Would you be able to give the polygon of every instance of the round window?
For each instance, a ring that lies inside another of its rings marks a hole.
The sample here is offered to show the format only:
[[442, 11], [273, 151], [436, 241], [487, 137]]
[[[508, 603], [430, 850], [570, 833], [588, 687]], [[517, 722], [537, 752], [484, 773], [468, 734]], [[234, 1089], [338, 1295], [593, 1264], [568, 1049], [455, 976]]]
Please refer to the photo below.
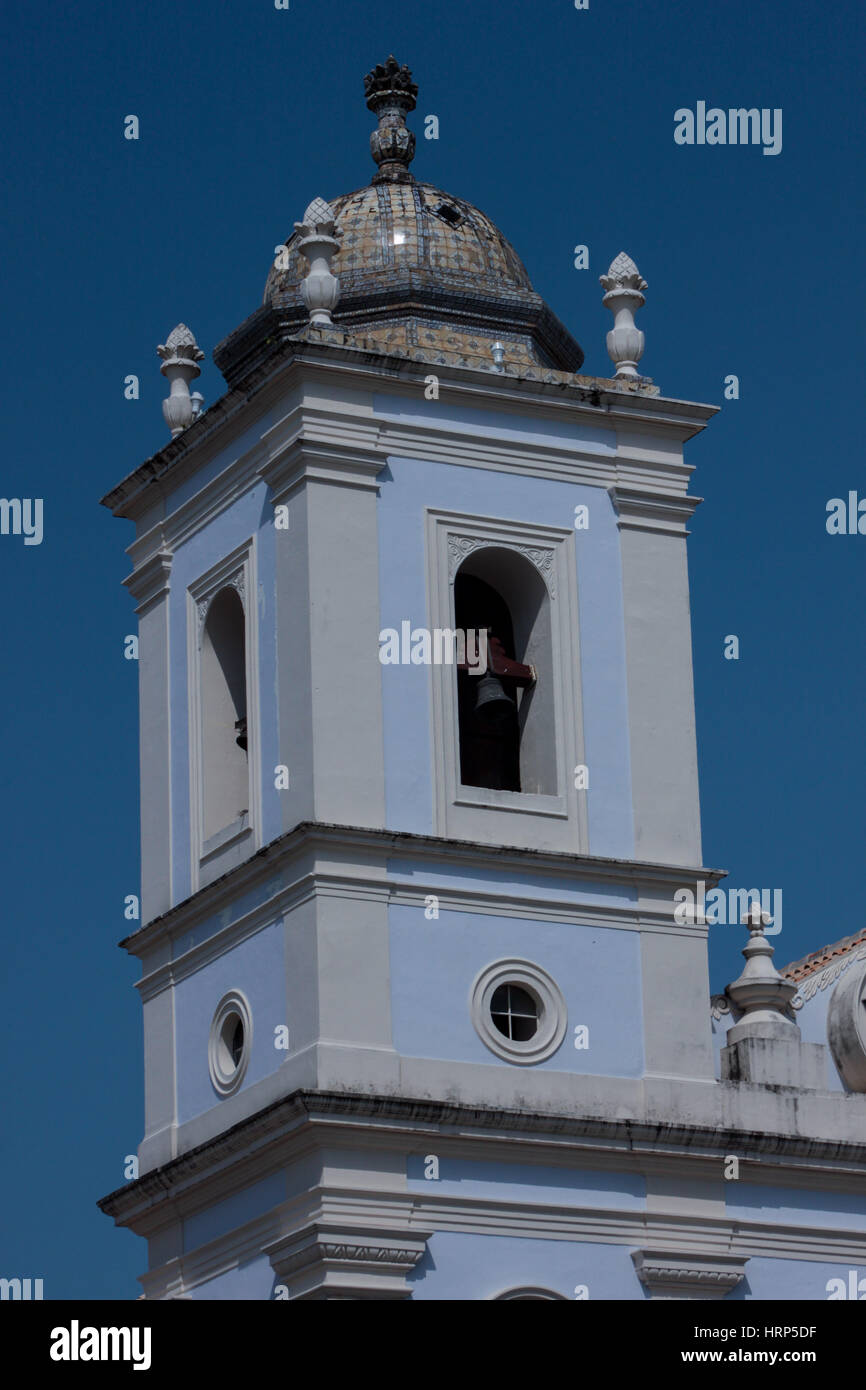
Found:
[[225, 1096], [231, 1094], [239, 1088], [246, 1072], [249, 1059], [252, 1034], [251, 1016], [248, 1001], [239, 991], [232, 991], [221, 1000], [214, 1015], [210, 1031], [209, 1048], [209, 1067], [212, 1083], [219, 1094]]
[[238, 1014], [232, 1012], [227, 1015], [221, 1027], [218, 1048], [218, 1056], [221, 1071], [227, 1075], [233, 1073], [237, 1068], [243, 1055], [244, 1033], [243, 1021]]
[[244, 1035], [243, 1023], [241, 1019], [237, 1017], [232, 1035], [231, 1050], [232, 1060], [236, 1068], [239, 1063], [243, 1051]]
[[509, 1040], [525, 1042], [534, 1036], [538, 1028], [540, 1007], [538, 999], [526, 989], [510, 982], [497, 987], [491, 998], [491, 1016], [495, 1026]]
[[567, 1025], [567, 1012], [562, 994], [553, 979], [537, 965], [522, 959], [498, 961], [482, 970], [473, 984], [470, 996], [470, 1014], [475, 1028], [485, 1045], [500, 1058], [517, 1064], [532, 1064], [545, 1060], [558, 1049], [564, 1038]]

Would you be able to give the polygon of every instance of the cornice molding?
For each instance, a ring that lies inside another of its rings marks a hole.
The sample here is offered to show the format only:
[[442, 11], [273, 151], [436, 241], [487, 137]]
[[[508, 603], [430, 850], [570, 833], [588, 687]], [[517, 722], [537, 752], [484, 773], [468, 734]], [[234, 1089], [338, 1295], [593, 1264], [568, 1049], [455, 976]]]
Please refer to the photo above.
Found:
[[617, 524], [620, 530], [629, 529], [656, 532], [680, 536], [689, 535], [686, 523], [703, 499], [692, 496], [673, 497], [653, 491], [646, 491], [615, 485], [607, 488], [617, 515]]
[[[124, 1225], [153, 1219], [160, 1208], [178, 1212], [180, 1199], [200, 1206], [202, 1197], [192, 1198], [215, 1174], [230, 1186], [239, 1182], [230, 1174], [241, 1165], [251, 1182], [251, 1154], [256, 1153], [258, 1169], [287, 1161], [282, 1145], [312, 1142], [311, 1127], [319, 1144], [333, 1143], [339, 1134], [354, 1146], [402, 1147], [409, 1153], [430, 1142], [432, 1129], [442, 1128], [460, 1146], [471, 1139], [497, 1146], [509, 1137], [510, 1152], [523, 1141], [555, 1144], [561, 1153], [571, 1146], [608, 1149], [619, 1147], [640, 1165], [657, 1159], [668, 1166], [672, 1158], [697, 1161], [736, 1152], [744, 1163], [753, 1161], [767, 1171], [772, 1162], [775, 1182], [784, 1186], [785, 1168], [807, 1169], [814, 1187], [832, 1186], [840, 1180], [839, 1170], [848, 1166], [852, 1180], [862, 1184], [866, 1155], [866, 1142], [842, 1142], [789, 1134], [736, 1131], [720, 1125], [689, 1125], [683, 1123], [550, 1113], [389, 1096], [298, 1090], [202, 1144], [105, 1196], [97, 1205]], [[866, 1257], [866, 1233], [836, 1232], [859, 1244]], [[824, 1241], [834, 1235], [826, 1229], [816, 1232]], [[772, 1229], [768, 1223], [752, 1223], [756, 1227]], [[737, 1219], [738, 1230], [748, 1225]]]
[[[703, 429], [719, 407], [662, 397], [649, 397], [605, 388], [603, 379], [587, 385], [577, 378], [570, 389], [562, 383], [534, 382], [456, 366], [442, 368], [425, 360], [402, 359], [346, 346], [300, 342], [290, 344], [263, 368], [258, 369], [213, 404], [189, 428], [137, 468], [101, 499], [116, 515], [136, 519], [150, 504], [151, 489], [157, 486], [162, 497], [171, 472], [171, 488], [222, 449], [239, 430], [240, 420], [253, 403], [263, 413], [271, 401], [299, 382], [304, 372], [331, 380], [336, 376], [354, 389], [382, 389], [383, 385], [411, 384], [422, 393], [426, 375], [433, 369], [440, 378], [440, 399], [446, 392], [463, 402], [490, 403], [498, 411], [504, 402], [511, 411], [524, 407], [533, 412], [542, 401], [545, 408], [568, 419], [584, 415], [590, 424], [622, 422], [630, 432], [639, 427], [684, 442]], [[395, 439], [400, 428], [410, 435], [413, 428], [393, 422], [390, 433]], [[647, 463], [648, 474], [659, 471]]]
[[271, 489], [271, 502], [275, 505], [282, 503], [303, 483], [312, 481], [364, 490], [378, 491], [378, 477], [387, 465], [386, 456], [377, 454], [371, 449], [367, 454], [357, 445], [344, 445], [312, 439], [305, 436], [295, 440], [258, 469], [258, 475]]
[[191, 937], [184, 944], [182, 931], [172, 935], [174, 949], [170, 960], [161, 960], [155, 968], [143, 973], [134, 986], [139, 990], [142, 1003], [147, 1002], [163, 990], [196, 973], [204, 967], [281, 919], [284, 915], [316, 897], [316, 884], [305, 876], [299, 881], [280, 891], [273, 897], [242, 914], [226, 926], [218, 928], [198, 943]]
[[[267, 1253], [280, 1281], [289, 1283], [291, 1297], [302, 1293], [297, 1273], [308, 1269], [315, 1276], [319, 1265], [330, 1259], [335, 1270], [350, 1274], [353, 1262], [375, 1279], [389, 1261], [397, 1278], [406, 1276], [418, 1242], [429, 1240], [431, 1232], [516, 1239], [539, 1239], [610, 1244], [632, 1248], [632, 1259], [643, 1256], [651, 1285], [667, 1284], [674, 1297], [714, 1297], [729, 1292], [731, 1278], [753, 1258], [797, 1259], [815, 1263], [862, 1263], [866, 1255], [866, 1234], [834, 1229], [666, 1213], [656, 1213], [478, 1197], [457, 1198], [384, 1189], [364, 1192], [334, 1186], [317, 1188], [149, 1272], [141, 1281], [149, 1298], [170, 1298]], [[157, 1229], [137, 1222], [138, 1233], [152, 1236]], [[170, 1215], [176, 1223], [182, 1219], [185, 1209], [178, 1206]], [[383, 1240], [388, 1253], [379, 1255]]]
[[256, 883], [273, 875], [277, 863], [318, 852], [328, 856], [337, 850], [355, 855], [359, 877], [373, 869], [382, 883], [386, 882], [384, 859], [396, 860], [391, 877], [399, 879], [399, 856], [427, 857], [441, 869], [448, 863], [464, 869], [468, 860], [477, 870], [503, 866], [503, 873], [517, 869], [558, 877], [566, 875], [573, 884], [575, 874], [585, 872], [587, 879], [617, 884], [626, 883], [639, 891], [653, 887], [672, 895], [675, 888], [702, 880], [715, 886], [725, 872], [700, 866], [674, 866], [645, 861], [615, 859], [556, 851], [523, 849], [407, 832], [315, 822], [303, 822], [261, 848], [256, 855], [160, 915], [120, 942], [121, 946], [139, 957], [166, 934], [188, 929], [188, 925], [234, 901]]
[[436, 894], [441, 910], [523, 919], [530, 915], [534, 921], [545, 921], [629, 931], [679, 933], [682, 929], [671, 920], [669, 913], [652, 914], [636, 903], [628, 908], [599, 901], [580, 903], [564, 898], [558, 901], [548, 896], [539, 897], [511, 892], [506, 896], [492, 892], [447, 887], [431, 874], [430, 880], [416, 880], [412, 886], [400, 883], [392, 884], [386, 897], [389, 904], [413, 907], [423, 912], [429, 894]]
[[[554, 922], [574, 926], [656, 934], [706, 935], [707, 928], [673, 924], [669, 910], [652, 913], [636, 901], [630, 908], [597, 901], [580, 904], [565, 896], [558, 902], [550, 897], [443, 887], [437, 866], [432, 863], [429, 880], [416, 872], [412, 886], [389, 881], [375, 882], [360, 876], [354, 880], [348, 872], [339, 879], [325, 872], [301, 873], [297, 880], [278, 889], [270, 898], [198, 940], [183, 941], [184, 930], [181, 926], [169, 933], [175, 949], [171, 958], [144, 972], [135, 985], [143, 1002], [196, 972], [304, 904], [320, 898], [335, 898], [345, 901], [362, 901], [416, 908], [422, 914], [432, 893], [439, 899], [440, 910], [518, 919]], [[142, 947], [141, 959], [149, 952]]]
[[[273, 503], [279, 502], [307, 476], [351, 486], [376, 487], [375, 476], [392, 457], [405, 457], [607, 489], [620, 477], [646, 484], [647, 491], [673, 499], [684, 497], [693, 468], [679, 460], [644, 459], [616, 442], [613, 430], [610, 445], [599, 447], [565, 438], [560, 441], [510, 438], [498, 420], [488, 428], [465, 428], [448, 421], [419, 422], [349, 409], [339, 400], [326, 410], [315, 399], [295, 403], [284, 417], [241, 455], [230, 460], [215, 476], [130, 547], [130, 553], [139, 565], [164, 538], [173, 548], [180, 545], [250, 487], [257, 475], [274, 487]], [[209, 449], [208, 454], [175, 464], [171, 482], [176, 488], [219, 453]]]
[[431, 1232], [406, 1225], [385, 1228], [367, 1220], [359, 1227], [334, 1225], [321, 1221], [315, 1221], [264, 1246], [278, 1280], [289, 1287], [289, 1300], [318, 1300], [336, 1297], [387, 1299], [408, 1299], [411, 1293], [406, 1277], [424, 1255]]
[[[502, 400], [491, 401], [498, 414], [489, 426], [469, 428], [448, 420], [419, 421], [351, 407], [341, 399], [323, 408], [318, 398], [300, 399], [296, 398], [286, 414], [245, 451], [232, 458], [188, 498], [132, 543], [128, 550], [136, 568], [126, 585], [133, 589], [159, 551], [166, 552], [181, 546], [260, 479], [270, 486], [275, 506], [307, 480], [374, 491], [390, 457], [406, 457], [605, 489], [621, 506], [620, 525], [682, 533], [682, 505], [692, 510], [698, 501], [685, 494], [693, 467], [676, 458], [649, 457], [618, 439], [613, 418], [610, 444], [600, 446], [565, 438], [513, 439], [501, 421]], [[202, 440], [200, 450], [178, 456], [171, 468], [170, 488], [148, 469], [146, 486], [158, 486], [160, 500], [226, 451], [232, 438]], [[509, 400], [509, 409], [516, 421], [525, 419]], [[118, 515], [138, 515], [138, 508], [120, 508]], [[260, 411], [277, 402], [264, 399], [255, 406]], [[538, 422], [555, 433], [557, 420]], [[182, 439], [197, 428], [197, 423], [177, 438]]]
[[137, 601], [136, 613], [141, 616], [163, 596], [169, 592], [171, 571], [173, 556], [171, 551], [163, 546], [137, 567], [135, 571], [122, 582]]
[[631, 1253], [638, 1277], [654, 1299], [722, 1299], [741, 1282], [745, 1274], [746, 1258], [735, 1256], [724, 1256], [708, 1253], [704, 1258], [692, 1251], [680, 1254], [669, 1251], [638, 1250]]

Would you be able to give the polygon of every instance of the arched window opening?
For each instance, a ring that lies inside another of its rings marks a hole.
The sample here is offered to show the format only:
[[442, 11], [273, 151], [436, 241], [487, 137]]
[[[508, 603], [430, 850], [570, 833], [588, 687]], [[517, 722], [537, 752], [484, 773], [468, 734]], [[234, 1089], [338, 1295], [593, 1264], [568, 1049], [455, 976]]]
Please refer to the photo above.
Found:
[[[536, 568], [520, 553], [493, 546], [480, 548], [465, 559], [455, 579], [455, 627], [459, 630], [479, 629], [488, 631], [488, 666], [494, 652], [506, 659], [498, 664], [506, 671], [510, 663], [516, 674], [515, 678], [491, 672], [479, 677], [466, 670], [458, 670], [458, 714], [461, 781], [462, 785], [520, 792], [557, 794], [557, 782], [553, 666], [548, 589]], [[535, 680], [519, 674], [531, 666]]]
[[202, 762], [203, 829], [205, 841], [249, 812], [249, 776], [247, 750], [247, 708], [245, 615], [239, 595], [233, 587], [225, 587], [217, 593], [209, 609], [203, 632], [201, 660]]
[[[461, 780], [464, 785], [520, 791], [518, 706], [512, 681], [503, 681], [491, 674], [473, 676], [466, 670], [458, 670], [458, 710], [460, 741]], [[455, 626], [465, 632], [472, 629], [488, 633], [488, 649], [495, 639], [507, 657], [514, 657], [513, 627], [507, 606], [496, 591], [482, 580], [460, 573], [455, 581]]]

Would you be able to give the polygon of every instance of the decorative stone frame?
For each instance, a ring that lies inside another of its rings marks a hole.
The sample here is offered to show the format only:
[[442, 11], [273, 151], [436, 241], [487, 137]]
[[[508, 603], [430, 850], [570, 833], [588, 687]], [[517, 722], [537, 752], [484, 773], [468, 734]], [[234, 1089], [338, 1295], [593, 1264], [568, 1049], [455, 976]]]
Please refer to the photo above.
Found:
[[[243, 840], [251, 841], [251, 851], [260, 847], [261, 756], [260, 750], [258, 630], [257, 623], [257, 576], [255, 538], [251, 537], [189, 585], [187, 593], [187, 654], [189, 726], [189, 760], [191, 893], [198, 891], [205, 873], [207, 883], [219, 875], [221, 857], [225, 850]], [[201, 650], [205, 624], [211, 603], [218, 593], [228, 586], [235, 587], [243, 606], [245, 625], [245, 665], [248, 733], [249, 808], [247, 813], [209, 838], [204, 840], [202, 729]]]
[[[488, 1049], [503, 1060], [520, 1065], [537, 1064], [552, 1056], [562, 1044], [567, 1031], [567, 1008], [561, 991], [550, 975], [532, 962], [517, 957], [498, 961], [487, 966], [480, 972], [473, 983], [469, 1001], [470, 1015], [477, 1033]], [[496, 1028], [491, 1015], [491, 1000], [496, 989], [503, 984], [519, 985], [533, 996], [539, 1008], [539, 1026], [533, 1037], [526, 1041], [510, 1040]]]
[[454, 580], [465, 558], [484, 547], [514, 552], [533, 565], [548, 591], [554, 712], [553, 729], [558, 790], [554, 795], [470, 787], [460, 783], [460, 758], [455, 667], [445, 664], [432, 666], [432, 744], [435, 833], [442, 836], [584, 852], [588, 852], [586, 792], [574, 790], [574, 767], [584, 762], [579, 667], [578, 607], [573, 529], [427, 509], [428, 622], [431, 629], [455, 627]]
[[[248, 1001], [243, 993], [233, 989], [220, 1000], [211, 1023], [208, 1046], [208, 1061], [210, 1078], [214, 1088], [221, 1097], [227, 1097], [235, 1093], [241, 1086], [249, 1064], [253, 1034], [252, 1014]], [[234, 1016], [239, 1017], [244, 1029], [244, 1041], [243, 1050], [237, 1066], [229, 1070], [222, 1065], [220, 1050], [223, 1029], [228, 1019]]]
[[859, 1093], [866, 1092], [866, 965], [861, 951], [853, 966], [834, 988], [828, 1007], [827, 1026], [829, 1044], [836, 1067], [846, 1087], [851, 1091]]
[[417, 1223], [401, 1222], [398, 1215], [392, 1212], [387, 1222], [380, 1224], [372, 1213], [368, 1225], [337, 1224], [325, 1218], [318, 1219], [263, 1246], [263, 1253], [269, 1257], [277, 1281], [289, 1287], [289, 1301], [354, 1300], [409, 1300], [413, 1293], [408, 1277], [424, 1257], [432, 1231], [423, 1229]]

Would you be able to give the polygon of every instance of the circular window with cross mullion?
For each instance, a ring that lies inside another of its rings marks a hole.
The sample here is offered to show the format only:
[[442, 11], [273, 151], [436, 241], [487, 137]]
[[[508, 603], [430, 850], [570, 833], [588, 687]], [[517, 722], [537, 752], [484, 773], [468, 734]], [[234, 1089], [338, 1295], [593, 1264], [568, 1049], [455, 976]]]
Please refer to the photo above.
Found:
[[539, 1016], [538, 1000], [526, 989], [514, 983], [506, 983], [497, 987], [491, 999], [491, 1017], [497, 1029], [510, 1041], [528, 1042], [538, 1030]]
[[470, 1014], [474, 1027], [489, 1050], [502, 1059], [517, 1064], [533, 1064], [546, 1060], [558, 1049], [564, 1038], [567, 1025], [567, 1011], [562, 994], [552, 977], [532, 962], [516, 958], [496, 962], [484, 968], [475, 979], [470, 994]]

